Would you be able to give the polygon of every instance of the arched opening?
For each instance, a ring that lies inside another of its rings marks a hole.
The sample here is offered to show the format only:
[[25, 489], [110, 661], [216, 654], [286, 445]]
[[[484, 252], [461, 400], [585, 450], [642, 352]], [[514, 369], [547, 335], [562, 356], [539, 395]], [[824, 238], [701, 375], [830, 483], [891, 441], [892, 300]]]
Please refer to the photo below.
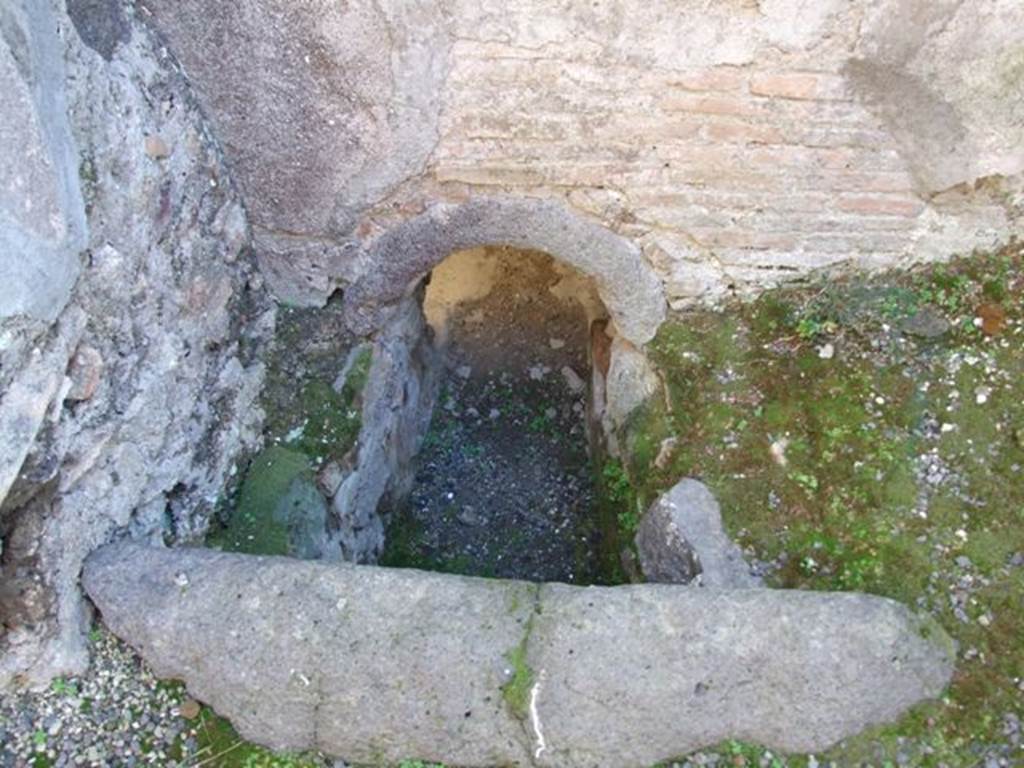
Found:
[[457, 204], [438, 204], [395, 226], [377, 238], [363, 244], [360, 260], [364, 269], [346, 294], [346, 315], [349, 326], [355, 333], [368, 334], [380, 329], [402, 298], [411, 295], [427, 274], [451, 253], [476, 247], [498, 244], [547, 253], [592, 279], [618, 334], [632, 345], [641, 346], [651, 340], [668, 312], [661, 282], [634, 243], [581, 216], [557, 200], [526, 198], [484, 197]]
[[405, 566], [544, 581], [608, 583], [621, 553], [602, 532], [615, 526], [592, 508], [595, 469], [606, 452], [622, 455], [616, 439], [630, 413], [655, 394], [658, 382], [642, 351], [667, 311], [659, 282], [634, 245], [553, 201], [487, 199], [433, 207], [361, 246], [361, 272], [321, 308], [281, 308], [262, 398], [266, 418], [263, 449], [247, 463], [219, 517], [223, 525], [207, 542], [239, 551]]
[[477, 575], [531, 580], [591, 583], [608, 580], [599, 555], [602, 532], [595, 510], [592, 455], [593, 423], [591, 360], [591, 328], [604, 329], [609, 316], [592, 279], [544, 253], [505, 246], [488, 246], [453, 252], [424, 279], [423, 308], [441, 372], [439, 394], [428, 429], [415, 462], [415, 473], [409, 493], [384, 514], [390, 521], [381, 562]]

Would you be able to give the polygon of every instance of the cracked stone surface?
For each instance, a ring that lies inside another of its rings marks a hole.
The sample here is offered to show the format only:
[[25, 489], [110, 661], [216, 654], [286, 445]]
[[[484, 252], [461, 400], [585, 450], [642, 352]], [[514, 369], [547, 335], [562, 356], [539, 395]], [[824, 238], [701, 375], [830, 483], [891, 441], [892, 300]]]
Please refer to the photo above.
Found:
[[121, 529], [140, 539], [184, 541], [201, 536], [237, 456], [255, 443], [261, 411], [253, 405], [264, 374], [258, 356], [275, 317], [250, 254], [245, 210], [184, 77], [129, 8], [113, 0], [39, 1], [0, 7], [0, 89], [12, 96], [0, 119], [0, 548], [0, 688], [45, 687], [53, 676], [84, 671], [90, 658], [85, 636], [90, 614], [77, 581], [83, 557]]
[[[160, 675], [184, 679], [191, 693], [230, 718], [244, 737], [277, 748], [312, 748], [359, 762], [396, 763], [408, 755], [460, 765], [645, 766], [734, 736], [793, 751], [819, 750], [869, 725], [889, 721], [915, 703], [940, 694], [952, 674], [952, 644], [937, 625], [923, 623], [899, 603], [866, 595], [768, 590], [697, 590], [665, 584], [611, 588], [547, 585], [221, 553], [199, 549], [170, 550], [123, 542], [96, 551], [86, 564], [82, 582], [110, 628], [136, 648]], [[511, 705], [507, 685], [517, 677], [525, 695], [525, 710]], [[526, 649], [517, 665], [515, 648]]]

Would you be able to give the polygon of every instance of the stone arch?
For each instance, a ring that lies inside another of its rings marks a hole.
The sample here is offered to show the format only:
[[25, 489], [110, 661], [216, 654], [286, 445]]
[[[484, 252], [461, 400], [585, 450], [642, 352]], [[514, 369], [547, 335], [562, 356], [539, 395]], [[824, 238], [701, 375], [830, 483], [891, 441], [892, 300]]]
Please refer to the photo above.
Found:
[[637, 245], [605, 228], [576, 214], [559, 201], [527, 198], [487, 197], [456, 204], [444, 203], [431, 206], [427, 211], [396, 226], [364, 247], [364, 262], [369, 266], [345, 296], [348, 323], [358, 333], [368, 333], [379, 327], [389, 307], [408, 294], [438, 264], [453, 252], [484, 245], [507, 245], [525, 249], [543, 251], [592, 278], [620, 336], [640, 347], [652, 339], [668, 311], [661, 281], [644, 260]]

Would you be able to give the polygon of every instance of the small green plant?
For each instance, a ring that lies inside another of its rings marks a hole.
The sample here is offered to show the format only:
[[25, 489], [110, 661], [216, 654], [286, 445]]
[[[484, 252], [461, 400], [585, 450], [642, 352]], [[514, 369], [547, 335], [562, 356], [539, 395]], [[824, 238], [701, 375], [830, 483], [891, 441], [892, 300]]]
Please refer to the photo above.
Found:
[[917, 287], [918, 300], [920, 304], [932, 304], [952, 314], [958, 314], [968, 309], [973, 287], [973, 281], [966, 274], [957, 274], [950, 272], [945, 266], [937, 266], [929, 278], [920, 280]]
[[616, 461], [609, 461], [602, 470], [602, 476], [606, 493], [612, 502], [621, 503], [628, 501], [632, 494], [632, 484], [622, 464]]
[[639, 525], [639, 517], [635, 510], [630, 509], [618, 512], [617, 517], [620, 529], [627, 533], [631, 534], [635, 532]]
[[796, 329], [796, 333], [802, 340], [809, 341], [813, 340], [821, 335], [834, 332], [835, 328], [835, 324], [830, 321], [823, 320], [817, 317], [803, 317], [797, 322]]
[[540, 414], [533, 417], [529, 423], [529, 429], [534, 432], [541, 433], [547, 433], [551, 431], [552, 423], [545, 415]]
[[809, 494], [815, 493], [819, 487], [819, 482], [816, 476], [811, 474], [795, 471], [790, 473], [790, 478], [805, 490]]
[[61, 695], [76, 696], [78, 692], [77, 686], [75, 683], [66, 681], [63, 677], [56, 677], [51, 684], [51, 688], [55, 694]]

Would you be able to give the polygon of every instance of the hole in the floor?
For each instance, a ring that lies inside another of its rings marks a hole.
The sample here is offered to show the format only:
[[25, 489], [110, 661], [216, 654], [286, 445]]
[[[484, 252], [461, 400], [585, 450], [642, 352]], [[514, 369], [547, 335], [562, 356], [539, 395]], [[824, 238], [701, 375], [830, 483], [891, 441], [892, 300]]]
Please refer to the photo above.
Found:
[[484, 576], [581, 583], [608, 582], [600, 554], [600, 530], [589, 445], [590, 327], [607, 316], [592, 281], [544, 253], [501, 247], [488, 247], [456, 252], [435, 268], [428, 279], [422, 306], [444, 369], [438, 399], [416, 463], [412, 491], [388, 515], [390, 520], [382, 563]]
[[636, 575], [629, 568], [634, 498], [621, 490], [626, 479], [613, 459], [629, 449], [616, 441], [626, 416], [653, 391], [643, 378], [642, 353], [614, 334], [621, 318], [610, 319], [592, 279], [546, 254], [501, 246], [456, 252], [421, 279], [415, 290], [380, 306], [380, 323], [371, 335], [353, 334], [343, 296], [336, 295], [322, 308], [280, 307], [261, 400], [264, 447], [241, 465], [230, 490], [218, 505], [218, 524], [207, 534], [206, 544], [231, 551], [411, 567], [473, 575], [578, 583], [619, 583]]

